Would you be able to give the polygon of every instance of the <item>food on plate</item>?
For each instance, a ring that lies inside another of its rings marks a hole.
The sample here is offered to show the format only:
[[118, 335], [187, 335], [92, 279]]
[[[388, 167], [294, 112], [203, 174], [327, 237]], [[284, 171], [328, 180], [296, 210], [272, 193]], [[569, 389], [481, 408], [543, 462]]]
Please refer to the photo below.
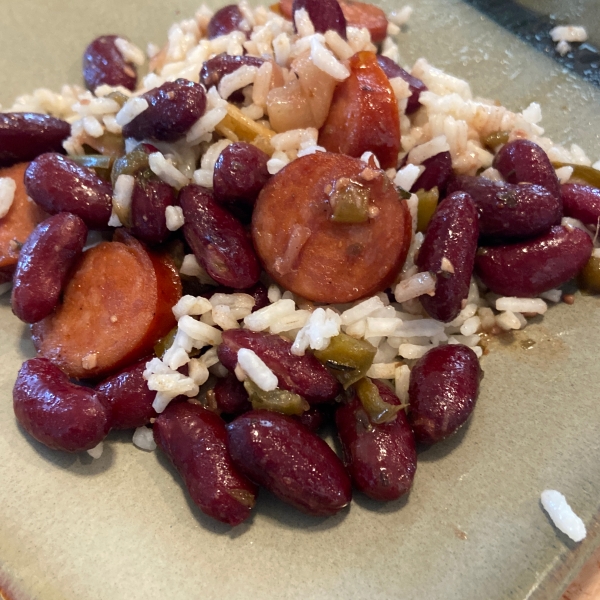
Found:
[[[13, 312], [30, 327], [38, 357], [24, 362], [13, 391], [15, 414], [26, 431], [47, 446], [71, 452], [86, 450], [98, 458], [109, 429], [136, 429], [132, 440], [139, 448], [164, 452], [179, 472], [194, 503], [207, 515], [233, 526], [250, 518], [261, 485], [295, 508], [316, 516], [333, 516], [351, 503], [352, 486], [376, 501], [393, 501], [409, 493], [415, 479], [418, 444], [437, 444], [467, 423], [478, 398], [484, 335], [519, 329], [562, 297], [561, 286], [578, 275], [582, 287], [595, 294], [600, 288], [598, 173], [580, 148], [565, 149], [543, 136], [537, 103], [518, 113], [473, 95], [468, 84], [419, 59], [412, 67], [398, 65], [397, 28], [379, 7], [348, 0], [285, 0], [271, 7], [250, 7], [244, 0], [215, 12], [201, 6], [194, 17], [174, 25], [164, 48], [151, 48], [147, 71], [144, 54], [124, 37], [110, 34], [94, 39], [84, 52], [85, 91], [77, 86], [18, 99], [10, 112], [0, 114], [0, 148], [7, 139], [14, 151], [0, 151], [0, 183], [0, 272], [6, 281], [16, 267], [12, 292]], [[320, 436], [324, 424], [338, 433], [343, 459]]]

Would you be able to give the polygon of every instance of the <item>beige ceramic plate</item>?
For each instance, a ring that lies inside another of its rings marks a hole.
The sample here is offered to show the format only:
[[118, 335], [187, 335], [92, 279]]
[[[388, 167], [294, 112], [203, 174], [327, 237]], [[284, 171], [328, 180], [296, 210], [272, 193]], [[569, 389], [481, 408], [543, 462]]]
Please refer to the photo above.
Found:
[[[600, 463], [598, 379], [599, 299], [578, 297], [575, 306], [560, 305], [512, 340], [499, 341], [483, 360], [485, 374], [478, 406], [468, 427], [457, 436], [421, 454], [414, 487], [408, 499], [382, 506], [358, 496], [349, 509], [332, 519], [309, 519], [262, 492], [252, 521], [233, 530], [207, 519], [189, 503], [176, 475], [161, 455], [141, 452], [130, 444], [130, 434], [110, 435], [101, 460], [49, 451], [25, 435], [14, 422], [10, 391], [21, 361], [34, 353], [26, 328], [12, 317], [6, 296], [0, 307], [0, 588], [8, 598], [45, 600], [238, 599], [399, 599], [455, 600], [555, 598], [596, 544], [600, 503]], [[401, 35], [401, 52], [407, 65], [423, 54], [437, 65], [472, 80], [475, 93], [498, 99], [519, 110], [535, 99], [543, 106], [547, 131], [560, 142], [578, 141], [595, 160], [600, 158], [599, 91], [563, 73], [550, 60], [534, 52], [458, 0], [417, 1], [409, 30]], [[194, 14], [193, 0], [104, 0], [95, 3], [78, 0], [11, 0], [2, 3], [0, 26], [0, 100], [6, 108], [14, 96], [42, 85], [57, 89], [61, 82], [79, 82], [80, 55], [87, 42], [100, 33], [122, 33], [143, 46], [150, 40], [163, 43], [169, 23]], [[545, 487], [561, 489], [590, 528], [589, 538], [577, 546], [556, 532], [539, 505], [539, 494]]]

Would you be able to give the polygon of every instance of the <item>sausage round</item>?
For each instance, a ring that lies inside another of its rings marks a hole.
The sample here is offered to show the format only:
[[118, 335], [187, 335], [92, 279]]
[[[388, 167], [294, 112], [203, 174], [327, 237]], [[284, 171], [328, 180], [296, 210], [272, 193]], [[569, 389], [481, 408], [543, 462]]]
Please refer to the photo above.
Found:
[[[256, 250], [266, 270], [279, 284], [297, 294], [311, 300], [328, 303], [349, 302], [384, 289], [392, 283], [405, 262], [411, 238], [411, 221], [406, 201], [400, 199], [396, 190], [383, 171], [369, 169], [364, 162], [342, 155], [330, 153], [316, 153], [295, 160], [277, 174], [265, 185], [255, 205], [252, 222], [252, 235]], [[331, 220], [336, 193], [343, 185], [355, 187], [368, 195], [369, 218], [363, 223], [344, 223]]]

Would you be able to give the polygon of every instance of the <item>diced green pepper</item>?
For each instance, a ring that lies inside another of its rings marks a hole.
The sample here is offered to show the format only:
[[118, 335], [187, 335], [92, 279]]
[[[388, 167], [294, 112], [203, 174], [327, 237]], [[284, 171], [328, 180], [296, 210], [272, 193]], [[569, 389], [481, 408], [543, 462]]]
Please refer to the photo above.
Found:
[[600, 258], [593, 256], [591, 256], [587, 263], [579, 274], [577, 280], [581, 290], [590, 294], [600, 294]]
[[249, 395], [249, 399], [254, 409], [264, 409], [288, 415], [300, 415], [311, 407], [306, 400], [299, 395], [289, 391], [278, 388], [268, 392], [261, 389], [252, 380], [245, 380], [244, 386]]
[[111, 177], [113, 185], [114, 186], [119, 175], [123, 174], [130, 175], [135, 175], [141, 172], [149, 169], [149, 156], [143, 149], [135, 149], [124, 156], [120, 157], [115, 160], [112, 168]]
[[556, 162], [551, 162], [555, 169], [568, 166], [573, 168], [573, 172], [569, 181], [576, 183], [583, 183], [600, 189], [600, 170], [594, 169], [593, 167], [568, 163]]
[[371, 422], [375, 424], [381, 424], [393, 421], [396, 417], [398, 412], [402, 409], [402, 405], [393, 405], [383, 400], [375, 384], [369, 379], [365, 377], [354, 384], [354, 387], [363, 407], [367, 413]]
[[125, 103], [127, 102], [128, 98], [126, 95], [121, 92], [117, 91], [114, 91], [107, 95], [106, 97], [115, 101], [122, 108]]
[[348, 335], [342, 333], [330, 339], [330, 344], [323, 350], [314, 351], [314, 355], [330, 369], [345, 389], [360, 379], [364, 377], [371, 366], [377, 350], [373, 345], [366, 341], [353, 338]]
[[162, 359], [166, 351], [171, 347], [173, 343], [178, 330], [177, 326], [171, 330], [164, 336], [158, 340], [154, 346], [154, 352], [157, 357]]
[[436, 210], [439, 198], [439, 192], [437, 186], [427, 191], [421, 189], [416, 192], [418, 199], [417, 230], [419, 232], [425, 232], [432, 217]]
[[348, 178], [341, 178], [336, 182], [335, 187], [330, 196], [330, 202], [333, 207], [333, 212], [331, 220], [338, 223], [362, 223], [367, 221], [369, 217], [368, 212], [370, 195], [369, 190], [360, 184]]
[[482, 142], [485, 147], [495, 150], [499, 146], [507, 143], [509, 139], [509, 131], [497, 131], [491, 133], [483, 138]]

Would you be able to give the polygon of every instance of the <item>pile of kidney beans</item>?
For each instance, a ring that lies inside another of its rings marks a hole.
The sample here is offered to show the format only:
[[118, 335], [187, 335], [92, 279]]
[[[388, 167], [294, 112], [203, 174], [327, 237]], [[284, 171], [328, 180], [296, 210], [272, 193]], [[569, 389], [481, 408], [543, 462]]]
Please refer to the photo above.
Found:
[[[112, 429], [130, 429], [152, 424], [155, 439], [180, 473], [194, 502], [208, 515], [234, 526], [249, 518], [260, 484], [297, 509], [320, 517], [334, 514], [350, 503], [352, 486], [376, 500], [395, 500], [410, 490], [416, 469], [416, 443], [432, 444], [449, 436], [465, 423], [475, 406], [481, 372], [475, 352], [461, 344], [433, 348], [412, 366], [408, 408], [386, 422], [376, 422], [353, 387], [344, 390], [334, 373], [309, 353], [301, 357], [291, 354], [291, 342], [278, 336], [237, 329], [225, 331], [217, 355], [230, 374], [215, 383], [210, 407], [182, 397], [173, 401], [160, 416], [151, 408], [154, 397], [142, 375], [150, 348], [140, 348], [136, 362], [82, 385], [43, 356], [25, 361], [14, 386], [14, 411], [25, 431], [49, 447], [74, 453], [97, 446]], [[147, 157], [156, 149], [151, 143], [180, 139], [206, 110], [205, 89], [244, 64], [260, 65], [262, 58], [220, 55], [206, 62], [201, 72], [202, 85], [181, 79], [143, 94], [150, 106], [126, 126], [122, 134], [140, 141], [135, 157], [117, 158], [111, 176], [61, 154], [61, 142], [70, 134], [67, 123], [41, 114], [0, 114], [0, 166], [31, 160], [23, 180], [28, 195], [51, 216], [37, 226], [22, 247], [13, 278], [12, 305], [15, 315], [30, 324], [52, 317], [81, 254], [88, 229], [106, 230], [111, 211], [115, 175], [125, 173], [136, 177], [127, 231], [152, 249], [179, 238], [224, 291], [244, 290], [256, 298], [255, 310], [268, 304], [265, 287], [258, 281], [262, 266], [246, 233], [255, 202], [271, 178], [266, 167], [268, 156], [250, 143], [234, 142], [223, 151], [215, 166], [213, 192], [191, 184], [178, 192], [150, 172]], [[474, 271], [489, 289], [504, 296], [531, 297], [565, 283], [580, 271], [591, 255], [592, 243], [585, 231], [560, 225], [563, 214], [595, 226], [600, 215], [599, 190], [587, 185], [559, 185], [553, 166], [541, 148], [528, 140], [516, 140], [502, 146], [493, 163], [506, 181], [493, 182], [477, 176], [454, 176], [448, 151], [430, 158], [412, 191], [438, 189], [442, 199], [430, 222], [415, 264], [436, 277], [435, 295], [420, 298], [426, 312], [434, 318], [448, 323], [460, 312]], [[280, 388], [304, 397], [311, 409], [298, 417], [253, 408], [243, 384], [233, 375], [239, 348], [251, 348], [277, 376]], [[135, 66], [125, 61], [114, 45], [115, 36], [103, 36], [90, 44], [84, 58], [84, 79], [91, 90], [104, 83], [136, 88]], [[345, 38], [346, 13], [362, 3], [294, 1], [294, 9], [306, 7], [318, 31], [337, 29]], [[242, 20], [238, 7], [229, 5], [216, 13], [209, 26], [210, 38], [235, 30]], [[416, 111], [423, 84], [383, 57], [377, 59], [388, 77], [405, 76], [413, 91], [407, 112]], [[343, 462], [315, 432], [327, 421], [334, 422], [343, 450]], [[165, 208], [179, 204], [185, 217], [183, 237], [166, 229]], [[397, 407], [400, 401], [386, 384], [374, 380], [381, 401]]]

